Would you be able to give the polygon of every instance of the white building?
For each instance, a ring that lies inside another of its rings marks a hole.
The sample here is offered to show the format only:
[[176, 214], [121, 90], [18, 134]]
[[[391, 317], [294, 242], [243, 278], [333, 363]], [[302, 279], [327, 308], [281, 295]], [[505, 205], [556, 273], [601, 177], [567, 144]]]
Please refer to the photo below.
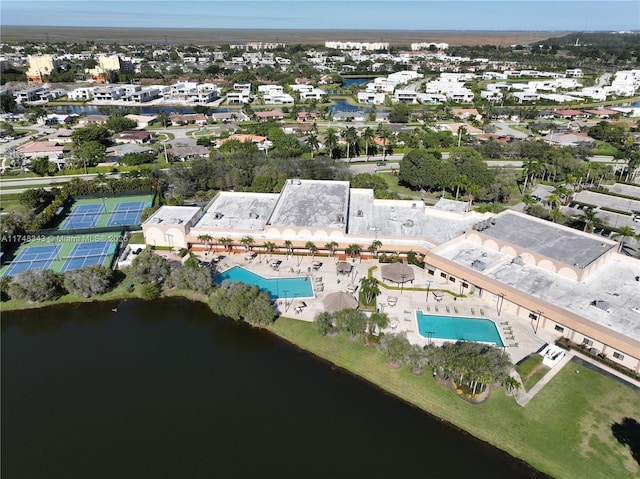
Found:
[[325, 41], [325, 47], [328, 48], [342, 50], [366, 50], [370, 51], [379, 50], [389, 50], [389, 43], [383, 42], [369, 43], [371, 42], [355, 42], [349, 41], [345, 42], [335, 41]]
[[385, 93], [374, 93], [364, 91], [366, 92], [358, 92], [357, 97], [358, 103], [376, 105], [383, 105], [386, 97]]
[[67, 96], [70, 100], [79, 101], [84, 101], [91, 100], [93, 97], [94, 91], [98, 88], [94, 87], [80, 87], [68, 92]]

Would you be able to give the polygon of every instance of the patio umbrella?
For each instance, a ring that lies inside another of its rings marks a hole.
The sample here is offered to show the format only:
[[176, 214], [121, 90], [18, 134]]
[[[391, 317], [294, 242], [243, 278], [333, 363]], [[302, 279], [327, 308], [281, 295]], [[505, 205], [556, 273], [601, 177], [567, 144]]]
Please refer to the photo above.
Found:
[[323, 305], [326, 312], [334, 312], [339, 311], [345, 309], [358, 309], [359, 304], [354, 296], [346, 293], [340, 292], [328, 294], [323, 301]]
[[399, 284], [415, 280], [415, 275], [413, 269], [409, 265], [399, 262], [388, 264], [381, 266], [381, 271], [382, 279], [391, 281]]
[[342, 273], [346, 274], [351, 272], [352, 268], [352, 265], [346, 262], [338, 262], [336, 266], [337, 268], [338, 273]]

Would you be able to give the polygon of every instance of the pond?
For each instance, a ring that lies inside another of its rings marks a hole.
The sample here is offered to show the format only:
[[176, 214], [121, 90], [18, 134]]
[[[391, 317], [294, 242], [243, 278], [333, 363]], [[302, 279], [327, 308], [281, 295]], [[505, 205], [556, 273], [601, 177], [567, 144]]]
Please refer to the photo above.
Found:
[[1, 346], [2, 477], [129, 478], [187, 477], [312, 478], [366, 477], [529, 478], [546, 477], [520, 461], [400, 401], [265, 332], [212, 315], [207, 306], [181, 299], [64, 305], [22, 312], [3, 312]]

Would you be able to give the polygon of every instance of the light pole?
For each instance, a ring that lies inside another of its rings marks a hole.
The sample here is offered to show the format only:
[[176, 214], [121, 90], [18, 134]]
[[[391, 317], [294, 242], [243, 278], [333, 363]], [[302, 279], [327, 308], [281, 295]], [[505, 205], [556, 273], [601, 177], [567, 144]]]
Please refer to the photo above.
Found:
[[401, 296], [403, 293], [403, 288], [405, 279], [407, 275], [403, 273], [403, 274], [399, 275], [401, 276], [402, 283], [401, 281]]
[[288, 305], [287, 294], [289, 290], [287, 289], [283, 289], [283, 291], [285, 298], [285, 312], [288, 311]]
[[505, 295], [504, 293], [500, 293], [497, 302], [497, 312], [498, 316], [500, 316], [504, 299]]
[[428, 285], [427, 290], [426, 301], [427, 303], [429, 298], [430, 292], [430, 287], [432, 283], [433, 280], [427, 280]]

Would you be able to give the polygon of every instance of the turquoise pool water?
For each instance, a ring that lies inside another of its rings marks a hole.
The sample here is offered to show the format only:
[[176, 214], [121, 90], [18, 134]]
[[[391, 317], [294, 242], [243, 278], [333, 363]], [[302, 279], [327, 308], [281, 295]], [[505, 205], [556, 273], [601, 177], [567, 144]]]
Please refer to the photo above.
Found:
[[494, 323], [487, 319], [443, 316], [426, 314], [418, 310], [416, 313], [418, 325], [418, 333], [425, 338], [451, 340], [455, 341], [460, 340], [481, 342], [486, 343], [493, 343], [500, 347], [504, 346], [498, 331]]
[[269, 295], [272, 300], [281, 299], [311, 298], [314, 296], [311, 281], [306, 278], [295, 277], [283, 278], [265, 278], [239, 266], [235, 266], [213, 277], [213, 279], [216, 284], [220, 285], [223, 281], [228, 280], [232, 282], [237, 281], [250, 285], [254, 285]]

